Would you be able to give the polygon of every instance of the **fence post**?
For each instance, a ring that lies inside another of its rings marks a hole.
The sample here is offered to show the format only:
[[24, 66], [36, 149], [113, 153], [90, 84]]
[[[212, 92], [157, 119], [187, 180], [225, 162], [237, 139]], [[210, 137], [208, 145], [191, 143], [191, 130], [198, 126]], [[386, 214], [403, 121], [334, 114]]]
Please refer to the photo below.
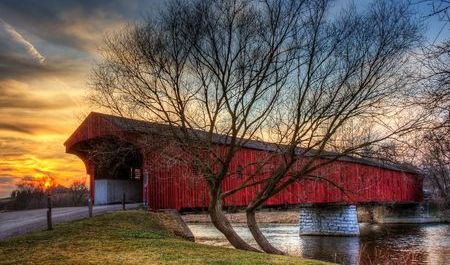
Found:
[[48, 208], [47, 215], [47, 226], [48, 230], [52, 230], [53, 229], [52, 224], [52, 206], [51, 195], [52, 194], [48, 193], [47, 198], [47, 204]]
[[124, 191], [122, 199], [122, 209], [125, 210], [126, 210], [125, 203], [125, 197], [126, 199], [125, 195], [126, 196]]
[[92, 217], [93, 213], [93, 207], [91, 198], [89, 198], [88, 201], [88, 207], [89, 217]]

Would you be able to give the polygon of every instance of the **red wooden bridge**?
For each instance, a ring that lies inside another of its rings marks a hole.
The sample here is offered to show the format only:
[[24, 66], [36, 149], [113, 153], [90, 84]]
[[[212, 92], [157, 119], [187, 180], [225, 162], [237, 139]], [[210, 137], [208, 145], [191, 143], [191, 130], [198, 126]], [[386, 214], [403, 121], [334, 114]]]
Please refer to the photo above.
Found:
[[[183, 209], [204, 208], [208, 206], [209, 196], [204, 182], [201, 177], [195, 175], [188, 166], [175, 163], [168, 163], [167, 156], [161, 156], [161, 146], [167, 147], [171, 143], [163, 142], [157, 137], [161, 131], [166, 131], [168, 126], [92, 112], [81, 124], [65, 143], [66, 151], [80, 157], [84, 162], [90, 178], [91, 197], [96, 204], [114, 203], [121, 200], [123, 191], [127, 194], [127, 201], [144, 201], [151, 209]], [[297, 182], [267, 201], [266, 206], [314, 204], [354, 204], [400, 202], [400, 203], [419, 202], [422, 198], [422, 180], [414, 170], [363, 159], [345, 157], [321, 168], [315, 174], [321, 174], [344, 188], [345, 193], [328, 182], [305, 180]], [[270, 152], [270, 144], [254, 141], [243, 146], [237, 154], [231, 166], [230, 175], [226, 177], [223, 190], [231, 190], [242, 182], [246, 174], [245, 166], [257, 162]], [[246, 206], [259, 187], [255, 186], [239, 191], [225, 200], [224, 206]], [[111, 158], [107, 165], [99, 165], [92, 154], [106, 145], [112, 146], [116, 156]], [[124, 142], [127, 152], [120, 153]]]

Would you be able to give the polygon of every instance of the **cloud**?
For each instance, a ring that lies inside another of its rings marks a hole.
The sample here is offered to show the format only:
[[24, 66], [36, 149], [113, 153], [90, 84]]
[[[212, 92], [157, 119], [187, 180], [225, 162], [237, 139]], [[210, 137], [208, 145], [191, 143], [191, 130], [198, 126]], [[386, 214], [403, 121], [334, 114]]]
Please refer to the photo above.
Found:
[[15, 41], [18, 45], [22, 45], [26, 50], [29, 55], [39, 63], [42, 64], [46, 63], [45, 62], [45, 57], [28, 41], [10, 25], [1, 19], [0, 20], [0, 29], [5, 31], [10, 37], [13, 41]]
[[1, 54], [6, 50], [2, 48], [0, 37], [0, 80], [24, 80], [37, 77], [65, 77], [71, 75], [75, 75], [86, 72], [89, 68], [89, 65], [83, 59], [71, 58], [48, 58], [45, 64], [39, 64], [34, 62], [28, 58], [24, 57], [23, 54], [19, 55], [14, 54], [14, 52], [10, 50], [9, 54]]
[[5, 130], [23, 133], [31, 134], [35, 128], [35, 126], [30, 124], [17, 124], [19, 125], [4, 123], [0, 122], [0, 130]]
[[43, 76], [67, 76], [82, 72], [87, 72], [93, 59], [97, 53], [97, 49], [101, 44], [105, 33], [116, 30], [122, 25], [131, 21], [141, 18], [144, 12], [149, 13], [158, 1], [147, 1], [143, 0], [127, 1], [114, 0], [110, 1], [77, 1], [73, 0], [61, 1], [43, 1], [25, 0], [17, 1], [1, 0], [0, 5], [0, 80], [11, 79], [25, 80], [30, 77]]
[[57, 75], [73, 75], [73, 71], [86, 72], [90, 68], [90, 64], [97, 55], [98, 48], [101, 44], [105, 33], [117, 30], [124, 24], [138, 20], [156, 11], [162, 0], [133, 0], [129, 1], [115, 0], [100, 0], [96, 1], [80, 0], [67, 0], [63, 1], [51, 0], [1, 0], [0, 5], [0, 80], [28, 78], [34, 76]]
[[36, 64], [28, 59], [21, 56], [6, 55], [0, 54], [0, 80], [7, 79], [13, 79], [20, 78], [25, 76], [30, 77], [37, 75], [48, 73], [48, 68], [44, 67], [41, 65]]
[[59, 134], [62, 132], [61, 129], [51, 125], [44, 121], [40, 122], [26, 122], [14, 120], [10, 120], [8, 121], [0, 121], [0, 131], [7, 131], [12, 132], [29, 134], [33, 135], [45, 133], [55, 134]]
[[9, 175], [6, 175], [0, 174], [0, 198], [8, 197], [13, 188], [14, 188], [17, 181], [17, 177]]
[[158, 6], [165, 1], [159, 0], [133, 0], [129, 1], [115, 0], [99, 0], [95, 1], [81, 0], [67, 0], [63, 1], [51, 0], [44, 1], [32, 0], [2, 0], [0, 3], [0, 17], [2, 17], [12, 25], [17, 28], [22, 28], [44, 40], [57, 45], [65, 46], [84, 51], [91, 50], [96, 47], [96, 41], [101, 40], [104, 32], [117, 27], [117, 25], [140, 19], [145, 15], [157, 11]]
[[28, 153], [34, 148], [35, 142], [30, 140], [25, 139], [16, 137], [0, 137], [0, 169], [3, 171], [7, 169], [12, 169], [4, 162], [13, 158], [15, 159]]
[[28, 78], [34, 76], [57, 75], [66, 75], [71, 74], [75, 71], [80, 72], [86, 72], [92, 60], [96, 55], [97, 49], [101, 44], [105, 32], [113, 31], [128, 22], [142, 17], [142, 10], [151, 9], [156, 1], [146, 1], [142, 0], [126, 1], [113, 0], [109, 1], [50, 1], [43, 1], [25, 0], [17, 1], [1, 0], [0, 5], [0, 80]]
[[[62, 155], [59, 150], [62, 148], [62, 143], [55, 143], [53, 142], [50, 144], [56, 147], [61, 147], [56, 150], [52, 150], [44, 143], [28, 138], [22, 136], [10, 137], [4, 137], [0, 136], [0, 174], [6, 170], [10, 170], [14, 167], [7, 161], [14, 161], [18, 164], [21, 164], [28, 160], [30, 154], [39, 154], [39, 157], [44, 157], [48, 159], [53, 159], [57, 158]], [[42, 151], [47, 151], [41, 153]]]
[[28, 89], [23, 88], [20, 82], [7, 81], [1, 82], [0, 80], [0, 109], [16, 109], [39, 110], [60, 110], [69, 107], [75, 103], [65, 94], [61, 93], [54, 94], [50, 97], [46, 96], [39, 96], [39, 91], [35, 92]]
[[7, 78], [14, 78], [39, 73], [46, 73], [51, 71], [50, 67], [46, 66], [44, 62], [46, 59], [35, 47], [31, 42], [26, 39], [14, 28], [3, 20], [0, 18], [0, 80]]
[[7, 175], [0, 175], [0, 184], [11, 184], [15, 182], [17, 178], [13, 176]]
[[45, 58], [30, 41], [27, 40], [10, 26], [9, 24], [0, 19], [0, 80], [11, 79], [19, 79], [40, 76], [54, 76], [63, 75], [69, 72], [79, 72], [81, 69], [86, 68], [86, 63], [83, 59], [78, 57], [62, 56], [52, 53], [51, 58]]

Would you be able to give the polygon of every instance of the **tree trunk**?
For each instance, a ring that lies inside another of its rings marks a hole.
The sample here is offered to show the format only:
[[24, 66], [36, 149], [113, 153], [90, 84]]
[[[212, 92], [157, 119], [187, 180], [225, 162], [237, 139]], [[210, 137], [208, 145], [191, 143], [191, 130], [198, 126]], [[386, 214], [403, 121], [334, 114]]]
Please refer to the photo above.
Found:
[[282, 255], [286, 254], [282, 251], [278, 249], [271, 244], [260, 230], [256, 220], [256, 214], [254, 209], [248, 209], [246, 212], [247, 221], [247, 225], [257, 243], [266, 253]]
[[209, 212], [212, 222], [217, 229], [224, 234], [228, 241], [237, 249], [245, 250], [250, 251], [260, 252], [261, 251], [253, 247], [246, 242], [237, 234], [224, 214], [222, 210], [221, 201], [220, 199], [211, 198], [211, 200], [209, 208]]

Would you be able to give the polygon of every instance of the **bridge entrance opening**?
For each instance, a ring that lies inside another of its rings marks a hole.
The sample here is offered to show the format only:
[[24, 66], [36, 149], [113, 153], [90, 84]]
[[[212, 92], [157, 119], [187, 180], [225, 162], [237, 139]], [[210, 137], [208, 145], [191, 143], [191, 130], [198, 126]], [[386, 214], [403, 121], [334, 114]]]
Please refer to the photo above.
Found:
[[116, 138], [104, 137], [86, 141], [79, 143], [76, 147], [78, 155], [83, 157], [83, 159], [90, 169], [91, 181], [91, 197], [96, 205], [121, 203], [125, 196], [125, 203], [133, 203], [142, 202], [143, 192], [142, 156], [138, 149], [130, 143]]

